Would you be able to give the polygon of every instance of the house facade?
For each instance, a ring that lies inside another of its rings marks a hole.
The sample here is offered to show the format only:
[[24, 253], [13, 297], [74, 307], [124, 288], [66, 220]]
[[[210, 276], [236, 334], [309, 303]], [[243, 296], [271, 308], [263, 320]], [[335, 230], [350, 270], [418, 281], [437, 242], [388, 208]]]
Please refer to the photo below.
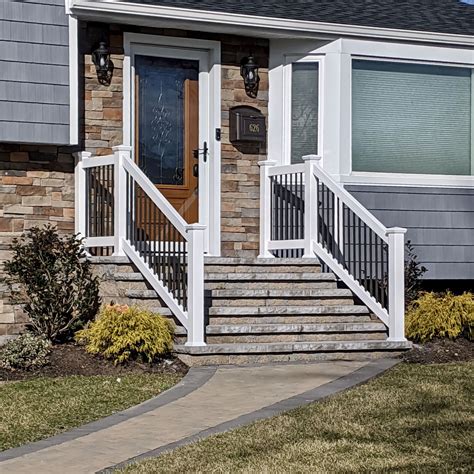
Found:
[[[130, 244], [141, 260], [132, 261], [143, 274], [159, 272], [160, 261], [149, 255], [168, 252], [178, 262], [181, 250], [190, 272], [203, 262], [188, 260], [193, 248], [205, 258], [317, 257], [388, 325], [369, 296], [384, 308], [384, 303], [375, 294], [391, 256], [382, 252], [391, 239], [385, 231], [395, 226], [405, 228], [421, 262], [428, 268], [425, 279], [468, 287], [474, 279], [474, 78], [474, 7], [461, 1], [415, 2], [318, 1], [310, 2], [153, 1], [33, 0], [26, 2], [11, 1], [0, 4], [1, 43], [0, 104], [1, 240], [5, 259], [9, 240], [29, 226], [53, 221], [62, 232], [80, 231], [94, 255], [123, 255]], [[191, 318], [193, 300], [200, 307], [204, 288], [189, 281], [182, 287], [171, 278], [155, 289], [173, 313]], [[24, 321], [4, 299], [0, 327], [3, 334], [15, 333]], [[176, 230], [159, 233], [161, 218]], [[180, 242], [180, 229], [199, 237]], [[319, 243], [332, 256], [328, 261], [317, 251]], [[97, 66], [101, 56], [107, 63], [101, 77]], [[250, 75], [258, 63], [258, 84]], [[313, 225], [316, 244], [307, 236]], [[351, 288], [344, 271], [357, 282]], [[180, 274], [179, 263], [170, 273]], [[117, 171], [123, 161], [123, 174]]]

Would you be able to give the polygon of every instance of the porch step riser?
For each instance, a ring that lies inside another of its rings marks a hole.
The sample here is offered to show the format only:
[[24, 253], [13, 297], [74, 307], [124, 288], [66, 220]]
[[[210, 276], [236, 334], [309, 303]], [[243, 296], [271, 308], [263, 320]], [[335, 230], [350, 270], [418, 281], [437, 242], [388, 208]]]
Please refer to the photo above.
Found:
[[[384, 332], [380, 333], [346, 333], [336, 334], [332, 333], [324, 334], [278, 334], [256, 335], [206, 335], [206, 344], [226, 344], [259, 343], [271, 343], [310, 342], [333, 341], [366, 341], [371, 340], [382, 341], [386, 340], [387, 336]], [[177, 337], [177, 344], [184, 344], [186, 341], [186, 337]]]
[[306, 307], [310, 304], [314, 306], [343, 305], [347, 305], [353, 302], [352, 298], [343, 298], [345, 299], [338, 298], [330, 299], [324, 298], [302, 299], [295, 298], [275, 299], [241, 299], [235, 298], [237, 299], [212, 299], [212, 308], [227, 307], [248, 307], [250, 306], [261, 307], [302, 306]]
[[267, 282], [272, 281], [286, 281], [290, 282], [299, 281], [335, 281], [335, 277], [333, 274], [323, 273], [316, 273], [304, 272], [296, 274], [287, 272], [286, 268], [284, 273], [277, 272], [273, 273], [261, 272], [263, 273], [207, 273], [205, 276], [205, 281], [263, 281]]
[[319, 265], [307, 266], [301, 267], [303, 266], [287, 265], [289, 266], [275, 265], [272, 266], [268, 265], [261, 266], [253, 265], [227, 265], [223, 266], [213, 265], [205, 265], [205, 275], [214, 274], [228, 274], [232, 273], [241, 274], [260, 274], [264, 273], [268, 274], [277, 273], [290, 273], [294, 274], [309, 273], [314, 273], [316, 274], [321, 273], [321, 268]]
[[257, 281], [237, 281], [233, 282], [223, 281], [218, 282], [205, 282], [205, 290], [271, 290], [273, 289], [278, 290], [286, 290], [290, 289], [301, 290], [336, 289], [338, 284], [334, 281], [326, 281], [304, 282], [297, 281], [293, 282], [289, 282], [277, 281], [273, 282]]
[[396, 357], [403, 353], [400, 351], [371, 351], [367, 352], [352, 352], [314, 353], [269, 354], [207, 355], [191, 356], [187, 354], [176, 354], [180, 360], [189, 366], [193, 367], [213, 365], [236, 365], [259, 364], [288, 362], [307, 361], [355, 360], [362, 361], [366, 360], [368, 361], [388, 357]]
[[372, 322], [370, 315], [312, 315], [306, 316], [298, 315], [248, 316], [215, 316], [209, 315], [209, 324], [216, 325], [226, 325], [230, 324], [235, 325], [258, 324], [311, 324], [328, 323], [332, 324], [337, 323], [357, 323]]

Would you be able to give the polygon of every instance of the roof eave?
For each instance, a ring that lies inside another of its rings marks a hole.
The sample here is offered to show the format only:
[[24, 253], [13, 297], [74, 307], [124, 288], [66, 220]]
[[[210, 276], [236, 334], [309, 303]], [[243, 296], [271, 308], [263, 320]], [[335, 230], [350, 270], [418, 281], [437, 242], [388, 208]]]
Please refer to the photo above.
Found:
[[474, 36], [409, 30], [396, 29], [306, 21], [201, 10], [134, 3], [110, 0], [68, 0], [70, 12], [77, 17], [99, 21], [111, 20], [123, 23], [130, 23], [148, 26], [198, 29], [202, 31], [252, 34], [252, 36], [279, 37], [332, 37], [336, 36], [349, 37], [355, 37], [429, 43], [437, 43], [470, 46], [474, 46]]

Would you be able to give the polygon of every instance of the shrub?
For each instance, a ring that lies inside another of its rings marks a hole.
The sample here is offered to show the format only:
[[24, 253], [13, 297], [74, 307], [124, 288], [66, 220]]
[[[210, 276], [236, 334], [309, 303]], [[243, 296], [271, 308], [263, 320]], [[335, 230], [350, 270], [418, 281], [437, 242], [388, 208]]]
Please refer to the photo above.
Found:
[[28, 332], [21, 335], [17, 338], [6, 343], [0, 350], [0, 367], [10, 370], [32, 370], [44, 366], [48, 361], [48, 355], [50, 351], [51, 343], [45, 338]]
[[407, 337], [415, 341], [423, 342], [428, 341], [436, 337], [447, 337], [454, 339], [462, 334], [472, 341], [474, 334], [474, 296], [471, 292], [456, 296], [449, 292], [442, 294], [438, 294], [431, 292], [422, 294], [418, 299], [414, 301], [407, 312], [406, 323], [406, 327]]
[[131, 307], [111, 304], [104, 307], [101, 311], [96, 321], [92, 322], [88, 327], [76, 333], [76, 340], [86, 344], [86, 351], [93, 354], [100, 354], [107, 358], [113, 359], [115, 363], [122, 363], [132, 358], [138, 358], [151, 363], [155, 358], [168, 352], [172, 349], [173, 337], [173, 324], [168, 320], [150, 311], [133, 306]]
[[19, 287], [18, 291], [13, 291], [13, 298], [16, 303], [24, 304], [24, 310], [30, 318], [29, 326], [31, 331], [52, 341], [66, 339], [95, 316], [100, 306], [99, 293], [99, 279], [92, 275], [91, 265], [82, 246], [82, 241], [75, 236], [59, 236], [55, 228], [49, 225], [43, 228], [34, 227], [23, 234], [19, 240], [15, 239], [11, 247], [13, 254], [12, 259], [4, 264], [11, 288]]
[[414, 251], [414, 248], [409, 239], [406, 243], [405, 274], [405, 304], [407, 308], [419, 296], [421, 288], [421, 278], [427, 271], [426, 267], [425, 267], [418, 262], [418, 258]]

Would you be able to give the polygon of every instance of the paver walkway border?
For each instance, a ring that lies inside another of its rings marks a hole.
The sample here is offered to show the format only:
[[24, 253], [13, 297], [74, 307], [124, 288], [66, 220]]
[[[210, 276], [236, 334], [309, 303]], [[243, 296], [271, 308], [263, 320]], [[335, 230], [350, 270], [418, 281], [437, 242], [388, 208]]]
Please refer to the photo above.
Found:
[[[357, 370], [318, 387], [248, 414], [239, 417], [178, 441], [147, 452], [99, 471], [97, 474], [111, 474], [117, 469], [122, 468], [134, 463], [158, 456], [182, 446], [188, 445], [212, 435], [221, 433], [250, 424], [256, 421], [269, 418], [329, 397], [362, 384], [379, 375], [401, 362], [401, 359], [386, 358], [375, 360]], [[281, 361], [278, 365], [284, 365]]]
[[[250, 413], [243, 415], [155, 449], [145, 452], [99, 471], [101, 473], [109, 473], [116, 469], [144, 459], [158, 456], [163, 453], [191, 443], [214, 434], [221, 433], [237, 427], [249, 424], [257, 420], [272, 417], [286, 411], [318, 401], [363, 383], [379, 375], [399, 363], [400, 359], [378, 359], [368, 363], [346, 375], [340, 376], [331, 381], [310, 390], [280, 401]], [[0, 462], [10, 460], [76, 439], [108, 428], [166, 405], [187, 396], [204, 385], [213, 377], [217, 370], [228, 369], [239, 367], [260, 367], [266, 364], [257, 364], [242, 366], [222, 366], [191, 368], [187, 375], [175, 386], [154, 398], [123, 411], [72, 430], [43, 440], [5, 451], [0, 453]], [[270, 365], [295, 365], [295, 362], [281, 363]]]
[[124, 410], [57, 435], [21, 446], [0, 452], [0, 462], [26, 455], [46, 448], [64, 443], [110, 427], [163, 406], [184, 397], [197, 389], [206, 383], [214, 374], [218, 367], [203, 367], [191, 368], [182, 380], [177, 384], [169, 389], [153, 398]]

